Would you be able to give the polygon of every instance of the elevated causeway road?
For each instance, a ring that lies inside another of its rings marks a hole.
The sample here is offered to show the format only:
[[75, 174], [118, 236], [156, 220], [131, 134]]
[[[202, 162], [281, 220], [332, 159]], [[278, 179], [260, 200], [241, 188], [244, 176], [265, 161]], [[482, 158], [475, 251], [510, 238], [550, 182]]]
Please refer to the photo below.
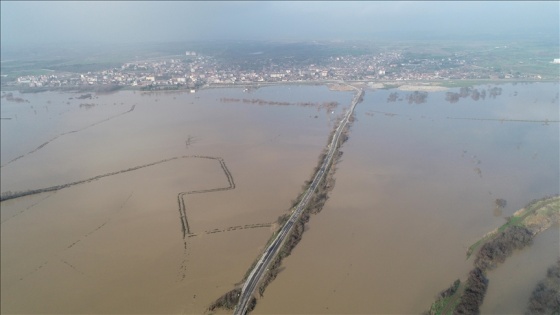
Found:
[[352, 101], [351, 106], [337, 128], [331, 141], [328, 146], [328, 151], [310, 186], [305, 192], [303, 198], [297, 206], [288, 220], [280, 230], [276, 237], [265, 250], [257, 263], [249, 275], [242, 288], [240, 295], [238, 304], [234, 310], [234, 314], [241, 315], [245, 315], [254, 292], [263, 275], [265, 274], [271, 262], [276, 256], [295, 223], [299, 218], [325, 174], [329, 166], [332, 162], [334, 155], [337, 151], [340, 137], [350, 118], [354, 111], [356, 105], [362, 100], [364, 93], [362, 89], [353, 87], [357, 92]]

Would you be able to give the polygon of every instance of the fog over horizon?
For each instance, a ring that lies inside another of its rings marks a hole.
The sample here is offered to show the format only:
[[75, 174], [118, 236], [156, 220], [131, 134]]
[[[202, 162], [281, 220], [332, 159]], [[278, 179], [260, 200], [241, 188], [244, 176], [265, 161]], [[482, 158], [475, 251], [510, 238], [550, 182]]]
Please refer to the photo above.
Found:
[[323, 40], [430, 39], [467, 39], [503, 37], [514, 40], [518, 35], [527, 38], [538, 36], [558, 40], [560, 19], [560, 5], [558, 1], [535, 2], [504, 1], [490, 2], [430, 2], [418, 1], [374, 2], [362, 1], [350, 2], [328, 1], [324, 2], [276, 1], [194, 1], [177, 2], [127, 1], [104, 2], [66, 1], [61, 2], [1, 1], [1, 43], [3, 48], [14, 45], [84, 43], [125, 43], [218, 40], [285, 40], [290, 41]]

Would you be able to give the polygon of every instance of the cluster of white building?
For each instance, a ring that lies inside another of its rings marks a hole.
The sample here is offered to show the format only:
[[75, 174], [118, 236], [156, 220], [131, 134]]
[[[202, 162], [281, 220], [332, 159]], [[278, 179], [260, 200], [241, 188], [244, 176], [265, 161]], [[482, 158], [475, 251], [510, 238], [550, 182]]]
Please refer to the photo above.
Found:
[[[194, 89], [206, 84], [245, 84], [267, 82], [289, 82], [323, 80], [419, 80], [523, 78], [541, 79], [539, 75], [532, 77], [521, 74], [501, 73], [475, 65], [474, 60], [466, 60], [456, 56], [442, 59], [409, 59], [398, 51], [380, 53], [376, 55], [344, 56], [329, 57], [322, 65], [311, 64], [299, 66], [275, 64], [273, 60], [261, 70], [243, 70], [239, 65], [221, 63], [212, 58], [198, 55], [195, 51], [186, 51], [185, 58], [141, 61], [125, 63], [121, 67], [95, 72], [89, 72], [80, 74], [62, 73], [34, 76], [23, 76], [18, 78], [16, 84], [32, 87], [75, 87], [91, 85], [108, 85], [140, 87], [151, 89], [172, 88], [185, 88]], [[560, 64], [560, 59], [554, 59], [553, 63]]]

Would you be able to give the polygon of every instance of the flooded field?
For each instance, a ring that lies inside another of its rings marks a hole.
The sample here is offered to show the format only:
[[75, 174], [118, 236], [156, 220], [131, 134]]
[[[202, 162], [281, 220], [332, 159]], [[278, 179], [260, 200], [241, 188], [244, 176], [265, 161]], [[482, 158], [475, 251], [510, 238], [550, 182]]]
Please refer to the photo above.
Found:
[[[147, 93], [124, 91], [112, 94], [63, 93], [13, 94], [24, 101], [14, 102], [1, 98], [1, 180], [2, 194], [60, 186], [65, 188], [1, 202], [1, 313], [202, 313], [211, 302], [239, 282], [274, 230], [277, 217], [287, 211], [314, 167], [337, 118], [349, 104], [354, 92], [335, 92], [319, 86], [276, 86], [245, 92], [241, 89], [214, 89], [194, 93]], [[336, 185], [321, 214], [313, 215], [301, 242], [284, 262], [282, 272], [268, 287], [254, 312], [259, 314], [334, 313], [415, 314], [428, 309], [436, 294], [472, 269], [472, 260], [464, 260], [467, 248], [531, 200], [559, 192], [559, 84], [496, 85], [425, 93], [399, 90], [366, 91], [365, 101], [356, 107], [356, 116], [336, 175]], [[488, 275], [490, 283], [482, 311], [486, 313], [522, 313], [533, 288], [559, 256], [559, 229], [557, 225], [536, 238], [533, 245], [517, 253]], [[506, 200], [504, 208], [496, 209], [496, 199]]]
[[[473, 260], [465, 260], [467, 248], [485, 234], [504, 223], [506, 218], [533, 199], [559, 193], [559, 118], [558, 83], [532, 84], [478, 86], [473, 89], [451, 89], [446, 91], [423, 93], [395, 90], [367, 91], [364, 102], [357, 106], [357, 118], [352, 127], [349, 141], [342, 146], [343, 155], [336, 174], [336, 186], [322, 212], [312, 217], [308, 229], [299, 245], [283, 263], [285, 268], [269, 286], [254, 311], [259, 314], [329, 313], [336, 314], [417, 314], [429, 309], [437, 293], [446, 288], [457, 278], [465, 279]], [[536, 238], [532, 246], [516, 253], [496, 269], [488, 272], [490, 281], [486, 298], [482, 307], [483, 313], [501, 314], [523, 313], [532, 290], [560, 254], [559, 227], [555, 226]], [[503, 199], [508, 202], [503, 209], [496, 209], [496, 199]]]
[[[211, 302], [241, 279], [272, 233], [277, 217], [287, 211], [314, 167], [336, 119], [350, 102], [353, 92], [335, 92], [321, 86], [280, 86], [257, 89], [246, 93], [241, 89], [204, 90], [198, 93], [146, 93], [126, 91], [106, 95], [47, 92], [35, 94], [13, 94], [24, 101], [15, 102], [1, 98], [1, 187], [4, 194], [63, 185], [62, 189], [5, 201], [1, 205], [1, 313], [202, 313]], [[230, 101], [255, 98], [264, 102]], [[338, 106], [321, 106], [336, 101]]]

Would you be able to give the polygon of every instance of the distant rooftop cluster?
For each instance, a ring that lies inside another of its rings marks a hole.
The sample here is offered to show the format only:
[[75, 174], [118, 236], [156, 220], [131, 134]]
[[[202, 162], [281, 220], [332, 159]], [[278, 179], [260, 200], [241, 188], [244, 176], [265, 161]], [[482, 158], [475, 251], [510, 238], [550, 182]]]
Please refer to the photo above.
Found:
[[[247, 69], [239, 63], [231, 62], [200, 54], [194, 51], [186, 51], [184, 57], [139, 61], [124, 63], [121, 67], [94, 72], [79, 73], [57, 72], [47, 75], [36, 75], [22, 76], [3, 85], [34, 88], [38, 87], [53, 88], [78, 88], [90, 86], [103, 86], [139, 88], [144, 90], [185, 89], [195, 90], [207, 86], [218, 85], [271, 83], [280, 82], [339, 81], [415, 81], [485, 79], [521, 79], [538, 80], [543, 78], [537, 74], [527, 74], [477, 65], [477, 58], [454, 55], [446, 58], [412, 57], [398, 51], [391, 51], [374, 54], [330, 56], [321, 65], [312, 63], [300, 65], [268, 59], [265, 64], [259, 63], [260, 69]], [[551, 63], [560, 63], [560, 59], [554, 59]]]

